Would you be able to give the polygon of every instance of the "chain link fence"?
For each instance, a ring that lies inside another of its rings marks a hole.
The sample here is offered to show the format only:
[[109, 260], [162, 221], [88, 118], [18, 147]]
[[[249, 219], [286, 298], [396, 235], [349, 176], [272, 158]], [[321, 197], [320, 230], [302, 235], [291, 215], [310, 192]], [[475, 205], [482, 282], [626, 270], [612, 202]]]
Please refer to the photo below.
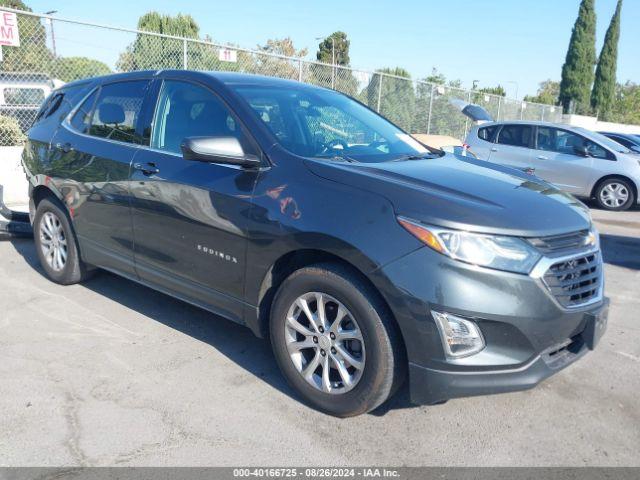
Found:
[[[385, 73], [365, 71], [214, 43], [209, 41], [177, 37], [95, 24], [6, 9], [17, 13], [20, 36], [20, 47], [3, 47], [4, 60], [0, 64], [0, 116], [6, 119], [1, 125], [12, 124], [12, 135], [0, 127], [0, 146], [15, 142], [15, 128], [25, 132], [35, 117], [41, 103], [53, 88], [77, 79], [117, 72], [151, 69], [184, 69], [228, 71], [258, 74], [295, 80], [337, 90], [356, 98], [409, 132], [446, 135], [463, 140], [473, 123], [448, 101], [453, 98], [483, 105], [496, 120], [542, 120], [559, 123], [562, 117], [561, 107], [530, 103], [494, 95], [390, 75]], [[74, 52], [77, 56], [64, 56], [65, 52]]]

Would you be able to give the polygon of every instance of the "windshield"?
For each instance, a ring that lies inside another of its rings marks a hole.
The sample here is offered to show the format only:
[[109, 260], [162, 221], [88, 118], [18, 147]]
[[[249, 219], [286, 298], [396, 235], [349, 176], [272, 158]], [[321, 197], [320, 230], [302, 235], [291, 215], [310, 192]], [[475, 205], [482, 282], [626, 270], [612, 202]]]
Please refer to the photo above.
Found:
[[622, 145], [599, 133], [588, 130], [581, 127], [573, 127], [577, 130], [581, 132], [586, 135], [593, 140], [594, 140], [607, 147], [615, 152], [624, 153], [630, 153], [630, 150]]
[[383, 118], [357, 102], [344, 95], [331, 91], [322, 89], [252, 86], [238, 86], [234, 89], [252, 108], [284, 148], [297, 155], [314, 158], [339, 158], [349, 161], [373, 163], [424, 156], [430, 153], [423, 145]]

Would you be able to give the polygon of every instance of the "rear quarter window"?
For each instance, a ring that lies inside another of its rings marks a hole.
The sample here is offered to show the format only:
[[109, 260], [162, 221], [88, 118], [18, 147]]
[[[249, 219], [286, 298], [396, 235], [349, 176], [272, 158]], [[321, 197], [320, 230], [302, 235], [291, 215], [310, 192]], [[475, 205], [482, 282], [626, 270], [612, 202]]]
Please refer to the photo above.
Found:
[[493, 126], [489, 127], [483, 127], [478, 130], [478, 137], [483, 140], [490, 142], [494, 141], [496, 131], [498, 127], [496, 126]]

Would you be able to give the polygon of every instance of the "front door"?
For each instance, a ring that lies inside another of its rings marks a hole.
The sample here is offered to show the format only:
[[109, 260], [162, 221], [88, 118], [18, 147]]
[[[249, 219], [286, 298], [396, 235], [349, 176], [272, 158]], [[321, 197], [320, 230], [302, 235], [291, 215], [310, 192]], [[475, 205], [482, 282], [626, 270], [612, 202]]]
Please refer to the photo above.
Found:
[[186, 299], [202, 305], [233, 319], [240, 319], [244, 284], [247, 223], [257, 171], [249, 171], [236, 166], [188, 160], [183, 159], [180, 146], [184, 138], [202, 136], [236, 136], [247, 151], [254, 148], [235, 117], [212, 90], [202, 85], [178, 80], [167, 79], [162, 82], [153, 121], [149, 149], [141, 149], [134, 158], [131, 186], [136, 268], [140, 278], [151, 284], [177, 293]]
[[594, 159], [590, 156], [586, 157], [575, 150], [585, 146], [592, 152], [591, 141], [575, 133], [565, 130], [552, 127], [541, 127], [537, 127], [536, 146], [532, 158], [535, 174], [545, 180], [572, 194], [583, 195], [590, 185], [593, 174], [593, 163]]
[[136, 80], [107, 84], [95, 90], [82, 104], [70, 120], [59, 128], [52, 141], [51, 169], [59, 179], [54, 181], [70, 212], [85, 261], [131, 275], [135, 274], [133, 263], [133, 237], [129, 201], [129, 182], [131, 162], [138, 148], [135, 127], [149, 80]]

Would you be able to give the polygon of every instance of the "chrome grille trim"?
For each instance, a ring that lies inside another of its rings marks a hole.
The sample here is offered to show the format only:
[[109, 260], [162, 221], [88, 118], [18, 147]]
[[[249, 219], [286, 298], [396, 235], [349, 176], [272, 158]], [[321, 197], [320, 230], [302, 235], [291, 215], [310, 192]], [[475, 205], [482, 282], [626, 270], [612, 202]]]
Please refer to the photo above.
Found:
[[603, 271], [601, 254], [598, 248], [585, 252], [575, 253], [571, 255], [551, 257], [543, 257], [530, 274], [534, 278], [541, 280], [547, 290], [560, 306], [567, 309], [581, 308], [599, 302], [603, 295]]
[[577, 231], [565, 234], [542, 237], [532, 237], [525, 239], [534, 247], [543, 254], [554, 254], [565, 251], [575, 251], [579, 249], [584, 248], [589, 237], [590, 232], [588, 228], [583, 230]]

